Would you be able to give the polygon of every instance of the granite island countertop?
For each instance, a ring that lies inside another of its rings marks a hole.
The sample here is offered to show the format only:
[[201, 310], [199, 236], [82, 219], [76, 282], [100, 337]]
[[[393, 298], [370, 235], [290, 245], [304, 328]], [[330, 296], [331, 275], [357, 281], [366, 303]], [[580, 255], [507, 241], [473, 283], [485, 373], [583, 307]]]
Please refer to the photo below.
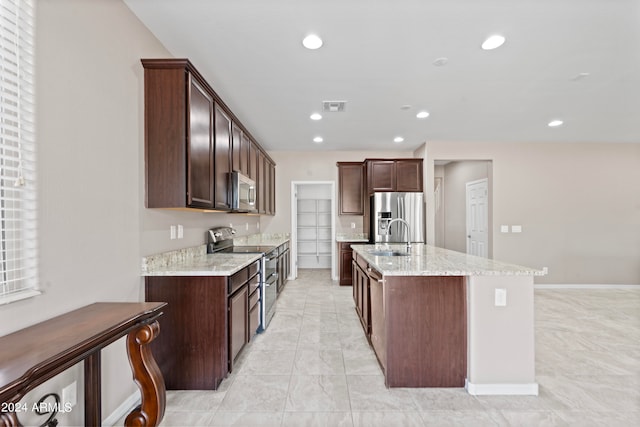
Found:
[[352, 249], [365, 259], [370, 265], [384, 275], [391, 276], [541, 276], [546, 274], [543, 270], [526, 267], [485, 258], [423, 244], [413, 243], [408, 256], [377, 256], [370, 253], [371, 251], [390, 250], [406, 252], [406, 244], [387, 244], [351, 245]]

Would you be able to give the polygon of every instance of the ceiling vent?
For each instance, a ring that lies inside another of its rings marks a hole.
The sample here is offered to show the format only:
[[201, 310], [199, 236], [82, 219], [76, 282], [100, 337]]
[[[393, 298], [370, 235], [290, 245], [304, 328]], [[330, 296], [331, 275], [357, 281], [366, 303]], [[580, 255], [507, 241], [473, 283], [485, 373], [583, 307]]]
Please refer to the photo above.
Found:
[[323, 111], [326, 112], [344, 112], [346, 107], [346, 101], [323, 101]]

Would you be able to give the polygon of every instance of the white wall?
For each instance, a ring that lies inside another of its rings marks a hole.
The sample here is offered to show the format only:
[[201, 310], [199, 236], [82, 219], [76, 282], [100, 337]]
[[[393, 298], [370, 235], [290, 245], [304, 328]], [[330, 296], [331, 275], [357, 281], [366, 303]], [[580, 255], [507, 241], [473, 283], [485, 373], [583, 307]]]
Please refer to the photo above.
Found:
[[[143, 282], [140, 276], [141, 256], [204, 243], [205, 230], [211, 226], [235, 224], [243, 235], [257, 232], [258, 217], [228, 214], [148, 210], [144, 208], [144, 189], [143, 70], [139, 59], [145, 57], [168, 57], [172, 56], [121, 1], [103, 0], [39, 0], [36, 5], [36, 99], [38, 154], [38, 220], [41, 296], [0, 307], [0, 336], [97, 301], [138, 301], [143, 299]], [[132, 379], [123, 341], [118, 341], [103, 351], [103, 417], [107, 416], [137, 389]], [[50, 391], [57, 391], [76, 378], [82, 391], [81, 367], [69, 371], [28, 396], [35, 399]], [[62, 425], [81, 425], [83, 421], [82, 395], [78, 394], [80, 403], [72, 413], [58, 417]], [[182, 224], [185, 228], [185, 239], [169, 240], [169, 224]]]
[[[428, 185], [433, 186], [433, 161], [438, 159], [457, 160], [491, 160], [493, 177], [493, 259], [537, 268], [548, 267], [549, 275], [536, 278], [536, 283], [577, 284], [640, 284], [640, 144], [584, 143], [559, 144], [547, 143], [489, 143], [439, 142], [435, 141], [426, 143]], [[433, 192], [427, 193], [427, 237], [433, 241]], [[522, 225], [522, 234], [500, 233], [500, 225]]]

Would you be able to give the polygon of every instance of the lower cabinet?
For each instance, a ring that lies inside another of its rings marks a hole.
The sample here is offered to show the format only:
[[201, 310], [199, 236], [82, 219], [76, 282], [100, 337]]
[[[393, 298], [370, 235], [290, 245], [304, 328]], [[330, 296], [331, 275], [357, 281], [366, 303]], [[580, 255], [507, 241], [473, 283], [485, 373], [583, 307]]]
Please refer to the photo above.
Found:
[[278, 294], [281, 292], [288, 281], [288, 277], [290, 269], [290, 258], [291, 258], [289, 246], [289, 241], [279, 246], [278, 251], [279, 252], [277, 266], [278, 279], [277, 282], [277, 290]]
[[353, 267], [353, 290], [356, 309], [367, 339], [370, 339], [370, 303], [369, 298], [370, 294], [369, 285], [369, 277], [367, 273], [368, 264], [360, 256], [359, 258], [356, 253], [352, 263]]
[[255, 335], [259, 322], [259, 280], [260, 262], [256, 261], [230, 277], [218, 276], [150, 276], [145, 278], [145, 302], [168, 302], [163, 310], [164, 314], [159, 320], [161, 333], [151, 344], [151, 349], [164, 378], [166, 388], [172, 390], [216, 390], [221, 381], [232, 371], [234, 362], [248, 341]]
[[347, 286], [352, 285], [353, 279], [352, 268], [353, 252], [351, 248], [351, 242], [339, 242], [339, 274], [340, 272], [339, 285], [342, 286]]
[[228, 306], [229, 332], [230, 370], [232, 369], [233, 363], [240, 352], [248, 341], [248, 287], [246, 283], [229, 298]]
[[377, 271], [373, 270], [369, 272], [369, 287], [370, 295], [369, 299], [370, 305], [370, 342], [376, 354], [384, 373], [386, 370], [386, 332], [384, 295], [382, 278]]

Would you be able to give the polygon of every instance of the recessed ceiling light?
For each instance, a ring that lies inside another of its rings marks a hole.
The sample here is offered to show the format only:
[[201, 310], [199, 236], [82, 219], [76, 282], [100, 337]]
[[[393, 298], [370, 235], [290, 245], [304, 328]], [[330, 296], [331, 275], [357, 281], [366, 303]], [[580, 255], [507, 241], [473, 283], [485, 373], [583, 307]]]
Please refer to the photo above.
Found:
[[501, 46], [505, 41], [505, 37], [501, 35], [493, 35], [489, 37], [481, 44], [482, 49], [486, 50], [490, 50], [495, 49]]
[[440, 57], [440, 58], [435, 59], [432, 64], [435, 66], [440, 67], [446, 65], [448, 62], [448, 58], [444, 57]]
[[429, 112], [425, 111], [421, 111], [417, 113], [416, 116], [419, 119], [423, 119], [429, 117]]
[[561, 120], [556, 119], [551, 121], [548, 124], [549, 127], [558, 127], [562, 125], [563, 125], [563, 121]]
[[400, 136], [398, 136], [394, 138], [394, 142], [399, 143], [403, 142], [404, 140], [404, 138]]
[[322, 119], [322, 115], [318, 113], [314, 113], [310, 115], [310, 119], [317, 121]]
[[574, 82], [578, 82], [587, 78], [588, 76], [589, 78], [590, 73], [586, 72], [581, 72], [569, 79]]
[[305, 37], [302, 42], [304, 46], [308, 49], [313, 50], [320, 48], [323, 44], [322, 40], [319, 36], [312, 34]]
[[317, 143], [321, 143], [323, 142], [323, 138], [319, 136], [313, 138], [313, 142]]

